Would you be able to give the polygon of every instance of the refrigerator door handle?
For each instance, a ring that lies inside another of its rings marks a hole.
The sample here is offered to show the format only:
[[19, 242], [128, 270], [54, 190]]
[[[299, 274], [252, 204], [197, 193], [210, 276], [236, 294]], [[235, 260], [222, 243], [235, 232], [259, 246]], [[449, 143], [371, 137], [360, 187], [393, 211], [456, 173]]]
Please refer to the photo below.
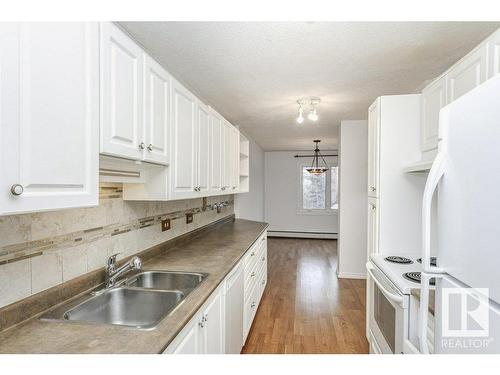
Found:
[[431, 241], [431, 212], [433, 196], [438, 184], [444, 173], [446, 168], [446, 155], [444, 151], [439, 151], [436, 156], [429, 173], [425, 186], [423, 195], [422, 210], [422, 265], [425, 273], [441, 273], [445, 272], [441, 268], [435, 267], [431, 267], [430, 245]]

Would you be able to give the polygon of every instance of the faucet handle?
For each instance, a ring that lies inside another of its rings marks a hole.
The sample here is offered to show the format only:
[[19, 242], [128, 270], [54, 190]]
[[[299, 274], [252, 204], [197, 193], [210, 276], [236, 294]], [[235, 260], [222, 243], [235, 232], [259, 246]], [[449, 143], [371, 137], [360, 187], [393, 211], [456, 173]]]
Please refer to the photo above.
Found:
[[114, 267], [116, 264], [116, 260], [117, 256], [121, 254], [122, 253], [116, 253], [107, 258], [106, 262], [106, 266], [107, 268]]
[[140, 270], [142, 267], [142, 261], [139, 257], [135, 256], [130, 260], [130, 264], [132, 268], [136, 270]]

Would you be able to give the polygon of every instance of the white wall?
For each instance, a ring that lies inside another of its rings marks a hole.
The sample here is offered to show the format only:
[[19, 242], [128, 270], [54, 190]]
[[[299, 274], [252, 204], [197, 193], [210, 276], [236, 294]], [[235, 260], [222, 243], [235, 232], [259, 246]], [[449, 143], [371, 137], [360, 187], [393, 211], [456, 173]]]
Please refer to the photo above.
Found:
[[367, 195], [366, 191], [368, 166], [367, 159], [367, 121], [361, 120], [359, 121], [342, 121], [340, 126], [339, 159], [339, 219], [338, 264], [338, 276], [348, 278], [364, 278], [366, 274], [365, 268], [367, 249]]
[[260, 146], [251, 138], [242, 132], [249, 141], [250, 142], [249, 151], [250, 155], [249, 166], [249, 180], [250, 184], [248, 193], [235, 194], [235, 206], [234, 210], [237, 218], [259, 221], [264, 221], [264, 152]]
[[[294, 158], [293, 156], [297, 154], [305, 154], [309, 155], [313, 152], [295, 151], [289, 152], [265, 152], [265, 221], [270, 224], [269, 232], [293, 232], [289, 236], [300, 237], [308, 237], [310, 232], [313, 236], [327, 238], [336, 238], [337, 234], [337, 213], [328, 215], [322, 214], [308, 214], [300, 213], [298, 209], [299, 181], [299, 165], [302, 163], [309, 163], [313, 159], [305, 158]], [[327, 163], [334, 163], [337, 158], [328, 158]], [[327, 155], [327, 150], [322, 152]]]

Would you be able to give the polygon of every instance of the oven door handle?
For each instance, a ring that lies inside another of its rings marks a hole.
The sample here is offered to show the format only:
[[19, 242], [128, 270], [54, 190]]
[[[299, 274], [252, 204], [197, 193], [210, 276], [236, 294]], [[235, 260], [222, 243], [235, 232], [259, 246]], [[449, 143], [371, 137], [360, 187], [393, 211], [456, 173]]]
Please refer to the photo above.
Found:
[[374, 267], [373, 266], [369, 261], [367, 264], [366, 262], [366, 268], [368, 273], [376, 284], [387, 297], [393, 301], [399, 304], [403, 304], [403, 296], [388, 291], [376, 277], [373, 272]]

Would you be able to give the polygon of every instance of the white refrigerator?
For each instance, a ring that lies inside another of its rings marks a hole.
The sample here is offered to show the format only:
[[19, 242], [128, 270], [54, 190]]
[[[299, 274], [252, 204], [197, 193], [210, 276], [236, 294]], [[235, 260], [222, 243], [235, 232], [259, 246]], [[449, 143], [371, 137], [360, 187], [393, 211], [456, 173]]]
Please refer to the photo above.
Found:
[[[428, 279], [436, 278], [434, 353], [500, 353], [500, 75], [489, 80], [442, 109], [440, 115], [438, 153], [427, 178], [422, 207], [422, 248], [423, 268], [421, 290], [421, 307], [419, 315], [419, 337], [421, 353], [428, 353], [427, 336], [427, 311], [429, 290]], [[431, 232], [435, 229], [437, 237], [437, 267], [430, 266], [430, 252]], [[431, 223], [432, 201], [437, 193], [437, 221]]]

